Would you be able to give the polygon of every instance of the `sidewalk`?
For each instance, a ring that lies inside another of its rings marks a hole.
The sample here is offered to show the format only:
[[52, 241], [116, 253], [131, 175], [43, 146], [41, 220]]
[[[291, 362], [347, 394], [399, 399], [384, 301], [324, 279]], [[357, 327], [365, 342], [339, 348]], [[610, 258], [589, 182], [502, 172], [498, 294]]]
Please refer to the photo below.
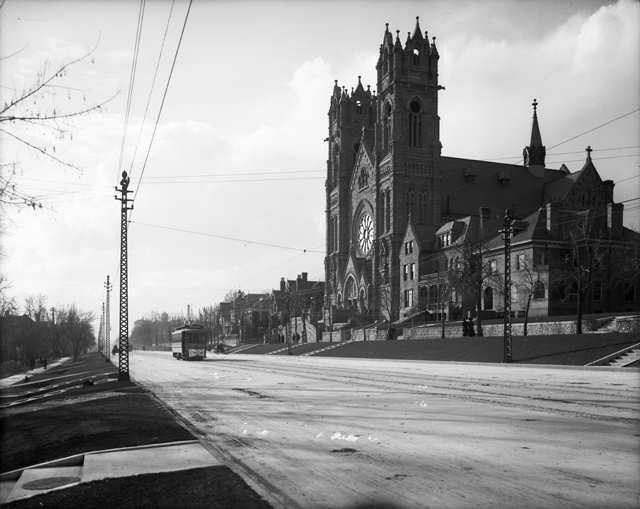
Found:
[[[44, 371], [31, 373], [29, 382], [9, 384], [5, 378], [0, 386], [0, 411], [1, 449], [0, 502], [8, 507], [105, 507], [111, 498], [121, 507], [270, 507], [235, 474], [214, 457], [150, 394], [131, 382], [118, 382], [116, 367], [97, 354], [89, 354], [77, 362], [64, 361]], [[122, 489], [129, 487], [132, 494], [123, 497]]]
[[68, 357], [63, 357], [49, 364], [47, 370], [43, 367], [35, 368], [23, 373], [20, 373], [6, 377], [0, 379], [0, 389], [3, 389], [9, 386], [17, 383], [24, 380], [25, 376], [31, 377], [31, 376], [43, 373], [66, 362], [71, 358]]

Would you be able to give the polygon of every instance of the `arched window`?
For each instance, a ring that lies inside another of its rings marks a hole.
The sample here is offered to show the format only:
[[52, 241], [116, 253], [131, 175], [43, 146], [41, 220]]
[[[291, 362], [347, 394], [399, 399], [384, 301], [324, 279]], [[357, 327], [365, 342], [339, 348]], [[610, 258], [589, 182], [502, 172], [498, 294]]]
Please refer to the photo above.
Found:
[[413, 190], [410, 190], [407, 195], [407, 214], [414, 218], [415, 218], [414, 207], [415, 198], [415, 194]]
[[387, 102], [384, 107], [383, 116], [383, 150], [388, 153], [391, 149], [391, 115], [392, 111], [391, 104]]
[[391, 199], [390, 190], [387, 189], [385, 193], [386, 198], [385, 201], [386, 205], [385, 218], [385, 231], [389, 231], [391, 227]]
[[338, 308], [342, 308], [342, 296], [339, 292], [337, 298], [337, 306]]
[[427, 215], [427, 193], [423, 191], [420, 194], [420, 198], [418, 204], [419, 211], [418, 209], [419, 222], [422, 224], [426, 221]]
[[539, 280], [535, 282], [533, 289], [533, 298], [536, 299], [544, 299], [545, 297], [545, 286], [543, 282]]
[[420, 57], [418, 49], [414, 49], [413, 52], [412, 58], [413, 60], [413, 64], [415, 65], [419, 65], [420, 61]]
[[359, 309], [362, 313], [366, 311], [366, 302], [365, 291], [363, 287], [360, 291], [359, 298]]
[[368, 185], [368, 172], [363, 168], [362, 168], [359, 175], [358, 180], [359, 187], [362, 189]]
[[487, 310], [492, 310], [493, 308], [493, 290], [491, 287], [487, 287], [484, 291], [484, 309]]
[[422, 131], [422, 108], [420, 102], [414, 98], [409, 105], [409, 147], [421, 147]]
[[345, 287], [345, 298], [351, 305], [355, 304], [357, 297], [357, 290], [355, 282], [352, 276], [347, 279]]
[[362, 103], [360, 100], [356, 100], [356, 104], [355, 102], [356, 108], [356, 113], [358, 114], [362, 114]]

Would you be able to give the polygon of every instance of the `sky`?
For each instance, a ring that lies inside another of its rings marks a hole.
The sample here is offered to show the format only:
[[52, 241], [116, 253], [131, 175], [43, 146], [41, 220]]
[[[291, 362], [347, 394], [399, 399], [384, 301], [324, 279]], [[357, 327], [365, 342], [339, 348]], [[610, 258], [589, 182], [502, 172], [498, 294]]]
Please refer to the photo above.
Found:
[[[111, 297], [111, 327], [117, 329], [120, 210], [113, 191], [123, 168], [132, 174], [132, 190], [139, 185], [129, 230], [129, 322], [156, 312], [182, 313], [221, 301], [231, 288], [256, 293], [278, 287], [281, 276], [293, 279], [304, 270], [313, 280], [324, 280], [326, 138], [328, 105], [334, 78], [347, 88], [356, 87], [358, 75], [375, 90], [375, 65], [386, 22], [405, 39], [419, 15], [421, 28], [438, 39], [440, 82], [445, 88], [438, 97], [443, 155], [518, 163], [530, 136], [532, 98], [537, 98], [540, 129], [547, 149], [547, 167], [580, 170], [588, 144], [601, 178], [617, 181], [613, 199], [625, 202], [625, 225], [640, 229], [639, 191], [640, 117], [639, 112], [640, 6], [637, 2], [553, 1], [389, 2], [193, 1], [147, 164], [143, 165], [188, 7], [188, 0], [146, 1], [128, 123], [124, 129], [139, 8], [139, 1], [4, 1], [0, 10], [0, 99], [2, 104], [34, 84], [39, 74], [79, 58], [95, 48], [89, 57], [71, 66], [26, 108], [42, 113], [76, 111], [119, 94], [101, 110], [67, 120], [55, 130], [31, 124], [0, 126], [76, 168], [66, 167], [0, 131], [0, 169], [23, 193], [37, 196], [45, 208], [5, 207], [2, 211], [0, 272], [10, 281], [9, 294], [22, 303], [27, 295], [46, 294], [50, 307], [74, 304], [99, 316], [107, 273], [116, 287]], [[171, 15], [153, 94], [151, 86], [170, 11]]]

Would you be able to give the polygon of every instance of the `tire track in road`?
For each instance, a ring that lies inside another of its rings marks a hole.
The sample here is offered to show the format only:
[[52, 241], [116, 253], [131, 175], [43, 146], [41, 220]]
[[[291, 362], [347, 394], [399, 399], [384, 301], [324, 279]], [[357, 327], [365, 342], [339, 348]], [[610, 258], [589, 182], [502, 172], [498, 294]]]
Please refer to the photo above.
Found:
[[[597, 420], [634, 423], [640, 422], [638, 399], [638, 393], [628, 394], [632, 391], [608, 390], [590, 390], [582, 386], [571, 388], [571, 392], [581, 396], [599, 396], [610, 399], [613, 393], [627, 405], [623, 406], [603, 403], [591, 400], [583, 401], [571, 397], [565, 385], [538, 384], [533, 387], [522, 382], [489, 382], [503, 391], [482, 389], [471, 385], [486, 386], [488, 380], [436, 375], [426, 378], [421, 374], [412, 375], [393, 371], [370, 373], [363, 375], [355, 375], [352, 368], [332, 368], [332, 375], [326, 375], [298, 366], [283, 365], [281, 370], [266, 366], [262, 363], [247, 361], [246, 367], [251, 367], [265, 373], [281, 375], [294, 375], [310, 380], [337, 382], [342, 381], [355, 385], [380, 388], [388, 392], [394, 388], [408, 394], [426, 395], [470, 401], [477, 403], [492, 404], [508, 407], [514, 407], [543, 412], [578, 416]], [[527, 391], [539, 394], [552, 391], [557, 393], [557, 397], [519, 394], [513, 394], [514, 391]], [[560, 405], [574, 405], [576, 409], [561, 408]], [[612, 410], [627, 415], [611, 415]], [[536, 404], [538, 402], [550, 403], [554, 406]], [[597, 414], [592, 411], [597, 408], [603, 412]], [[429, 393], [424, 389], [415, 390], [421, 387], [428, 387]], [[437, 382], [449, 382], [444, 385]], [[509, 388], [511, 392], [504, 391]], [[496, 398], [509, 398], [509, 400]], [[337, 378], [338, 372], [342, 372]]]
[[[612, 503], [631, 493], [629, 468], [624, 465], [616, 481], [615, 460], [628, 464], [628, 455], [604, 450], [606, 461], [598, 456], [601, 434], [594, 440], [594, 430], [614, 433], [618, 443], [638, 420], [628, 407], [634, 388], [628, 381], [622, 389], [602, 387], [602, 383], [568, 388], [556, 380], [490, 380], [495, 373], [486, 370], [487, 377], [433, 374], [343, 365], [329, 367], [311, 360], [302, 363], [297, 359], [243, 359], [243, 363], [226, 360], [181, 365], [169, 369], [151, 359], [142, 379], [202, 439], [204, 445], [244, 478], [277, 507], [344, 507], [340, 500], [380, 501], [381, 494], [388, 494], [398, 507], [524, 507], [608, 507], [629, 505]], [[357, 433], [380, 426], [382, 444], [368, 444], [364, 438], [347, 444], [357, 452], [348, 454], [330, 453], [344, 445], [325, 438], [312, 440], [318, 429]], [[495, 405], [521, 409], [513, 412], [517, 420], [545, 420], [527, 412], [543, 412], [562, 416], [549, 422], [521, 426], [507, 414], [495, 411]], [[429, 423], [431, 417], [411, 405], [411, 399], [440, 398], [430, 415], [436, 418], [425, 428], [419, 422]], [[633, 418], [625, 424], [619, 417], [595, 415], [587, 398], [600, 397], [600, 412], [629, 412]], [[583, 465], [565, 464], [564, 450], [596, 462], [582, 478]], [[610, 483], [611, 490], [590, 493], [589, 479]], [[369, 427], [357, 411], [375, 400], [369, 412], [373, 424]], [[575, 417], [614, 422], [620, 426], [592, 425]], [[289, 431], [282, 413], [300, 417]], [[573, 398], [583, 407], [567, 411], [565, 401]], [[268, 441], [259, 439], [257, 430], [273, 430]], [[407, 436], [400, 421], [404, 419], [411, 428]], [[437, 417], [443, 407], [448, 416], [440, 422]], [[244, 390], [274, 397], [259, 398]], [[588, 443], [583, 449], [574, 433]], [[517, 437], [499, 438], [505, 431]], [[419, 443], [429, 439], [428, 449]], [[563, 453], [552, 452], [559, 444]], [[211, 415], [219, 416], [220, 421], [211, 421]], [[292, 440], [283, 440], [290, 430]], [[475, 418], [485, 423], [476, 427]]]

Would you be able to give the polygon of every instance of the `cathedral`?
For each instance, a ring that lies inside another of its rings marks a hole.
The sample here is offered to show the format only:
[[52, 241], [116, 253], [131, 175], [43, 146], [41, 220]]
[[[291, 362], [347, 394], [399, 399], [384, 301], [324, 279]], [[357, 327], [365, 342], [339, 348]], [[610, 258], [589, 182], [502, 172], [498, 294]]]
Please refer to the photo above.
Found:
[[[483, 312], [498, 314], [502, 305], [498, 274], [504, 264], [498, 227], [506, 208], [519, 220], [514, 239], [514, 292], [518, 301], [518, 281], [527, 275], [531, 281], [527, 306], [534, 315], [558, 314], [571, 307], [570, 292], [555, 288], [554, 264], [569, 247], [558, 244], [567, 233], [566, 225], [585, 217], [597, 218], [598, 232], [622, 245], [638, 241], [622, 224], [623, 205], [613, 202], [613, 181], [601, 181], [588, 149], [583, 169], [572, 174], [564, 165], [558, 169], [545, 168], [545, 153], [534, 99], [531, 136], [520, 165], [442, 156], [439, 131], [438, 92], [444, 88], [438, 82], [439, 55], [435, 36], [430, 40], [417, 21], [403, 45], [398, 32], [393, 36], [387, 24], [379, 52], [376, 92], [364, 88], [360, 80], [351, 92], [335, 83], [330, 100], [326, 194], [325, 324], [398, 322], [414, 313], [444, 313], [448, 320]], [[442, 290], [447, 271], [459, 269], [471, 259], [462, 259], [465, 246], [472, 246], [473, 257], [495, 274], [496, 278], [480, 276], [479, 287], [452, 285], [443, 304]], [[638, 285], [623, 288], [624, 302], [617, 302], [613, 289], [598, 288], [590, 281], [593, 295], [579, 297], [588, 300], [587, 311], [606, 311], [617, 306], [638, 307]]]

